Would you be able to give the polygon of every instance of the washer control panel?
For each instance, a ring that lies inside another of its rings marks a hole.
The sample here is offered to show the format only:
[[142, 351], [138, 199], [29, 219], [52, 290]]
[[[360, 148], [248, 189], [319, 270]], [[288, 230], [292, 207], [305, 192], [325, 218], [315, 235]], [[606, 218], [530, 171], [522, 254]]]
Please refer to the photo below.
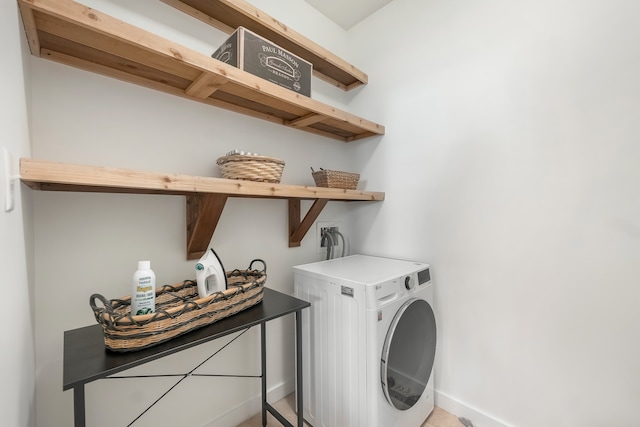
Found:
[[[378, 309], [383, 305], [393, 302], [408, 295], [419, 291], [431, 282], [430, 271], [430, 267], [422, 263], [422, 269], [400, 276], [387, 281], [366, 287], [367, 299], [367, 307]], [[342, 295], [347, 295], [343, 289]]]
[[403, 286], [405, 290], [409, 291], [416, 290], [416, 286], [418, 289], [422, 285], [431, 282], [430, 272], [429, 268], [426, 268], [417, 272], [407, 275], [400, 279]]

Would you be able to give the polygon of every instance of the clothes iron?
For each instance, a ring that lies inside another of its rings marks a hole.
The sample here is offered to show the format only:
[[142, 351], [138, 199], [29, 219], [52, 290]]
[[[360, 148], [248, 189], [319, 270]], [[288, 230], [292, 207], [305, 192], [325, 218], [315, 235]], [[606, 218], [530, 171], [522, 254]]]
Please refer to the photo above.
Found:
[[209, 249], [200, 259], [196, 265], [196, 279], [199, 297], [202, 298], [206, 297], [216, 292], [223, 291], [227, 289], [227, 281], [226, 272], [219, 257], [213, 249]]

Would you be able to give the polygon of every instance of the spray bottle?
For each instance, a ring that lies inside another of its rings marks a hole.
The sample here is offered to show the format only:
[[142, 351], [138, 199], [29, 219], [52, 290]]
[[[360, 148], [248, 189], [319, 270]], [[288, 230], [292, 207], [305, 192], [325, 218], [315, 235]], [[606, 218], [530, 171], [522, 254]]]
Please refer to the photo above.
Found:
[[138, 261], [138, 269], [133, 276], [133, 284], [131, 300], [131, 315], [140, 315], [153, 313], [155, 310], [155, 285], [156, 279], [155, 274], [150, 267], [150, 261]]

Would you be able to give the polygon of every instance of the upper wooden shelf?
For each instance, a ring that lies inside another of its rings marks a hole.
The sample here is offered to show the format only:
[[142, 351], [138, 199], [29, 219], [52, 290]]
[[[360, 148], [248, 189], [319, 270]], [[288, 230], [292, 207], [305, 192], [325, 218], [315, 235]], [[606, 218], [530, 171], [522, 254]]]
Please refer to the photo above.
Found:
[[385, 133], [385, 127], [301, 95], [212, 58], [208, 55], [190, 49], [70, 0], [18, 0], [31, 51], [34, 55], [157, 90], [287, 126], [347, 142]]
[[[182, 195], [187, 196], [187, 259], [197, 259], [202, 256], [208, 247], [228, 197], [267, 198], [287, 199], [289, 203], [289, 247], [300, 246], [302, 240], [328, 201], [332, 200], [345, 201], [383, 201], [385, 193], [294, 185], [278, 184], [151, 172], [44, 161], [24, 158], [20, 161], [20, 176], [23, 183], [36, 190], [113, 193], [156, 194]], [[313, 204], [303, 219], [301, 219], [300, 200], [314, 200]]]
[[247, 28], [273, 42], [283, 48], [312, 63], [314, 73], [317, 77], [345, 90], [349, 90], [360, 85], [367, 84], [368, 78], [366, 74], [329, 51], [303, 36], [272, 17], [243, 0], [161, 0], [164, 2], [204, 22], [230, 34], [239, 26]]

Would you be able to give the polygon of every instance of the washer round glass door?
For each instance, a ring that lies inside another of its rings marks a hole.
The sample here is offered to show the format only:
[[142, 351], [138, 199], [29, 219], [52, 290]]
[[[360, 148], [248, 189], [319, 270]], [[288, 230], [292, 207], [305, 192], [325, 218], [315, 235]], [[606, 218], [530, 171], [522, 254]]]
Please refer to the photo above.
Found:
[[436, 341], [436, 328], [434, 312], [429, 304], [424, 300], [413, 298], [403, 304], [396, 314], [387, 333], [383, 349], [381, 361], [381, 378], [383, 390], [386, 398], [392, 406], [400, 410], [406, 410], [412, 407], [422, 395], [428, 383], [432, 370], [435, 357]]

